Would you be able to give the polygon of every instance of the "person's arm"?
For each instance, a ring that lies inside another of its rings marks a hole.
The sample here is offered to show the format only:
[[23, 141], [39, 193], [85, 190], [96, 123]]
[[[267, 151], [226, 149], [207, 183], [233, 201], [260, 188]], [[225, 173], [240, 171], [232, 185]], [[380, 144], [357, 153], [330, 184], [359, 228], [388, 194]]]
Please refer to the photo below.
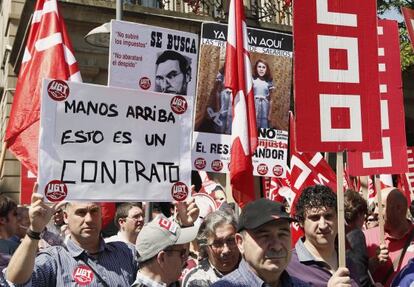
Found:
[[[15, 284], [23, 284], [27, 282], [31, 279], [38, 247], [39, 239], [35, 238], [30, 238], [29, 235], [26, 235], [10, 260], [6, 273], [6, 279]], [[36, 185], [31, 201], [31, 206], [29, 210], [30, 226], [28, 232], [32, 231], [33, 232], [31, 237], [38, 237], [36, 235], [41, 233], [51, 218], [56, 208], [56, 204], [50, 207], [43, 202], [43, 196], [36, 193], [37, 187]]]
[[[177, 219], [182, 227], [194, 226], [193, 225], [194, 223], [197, 219], [199, 215], [200, 210], [199, 209], [195, 202], [194, 198], [190, 198], [185, 201], [180, 202], [176, 202], [175, 204], [177, 211]], [[192, 191], [194, 190], [194, 186], [192, 186]]]

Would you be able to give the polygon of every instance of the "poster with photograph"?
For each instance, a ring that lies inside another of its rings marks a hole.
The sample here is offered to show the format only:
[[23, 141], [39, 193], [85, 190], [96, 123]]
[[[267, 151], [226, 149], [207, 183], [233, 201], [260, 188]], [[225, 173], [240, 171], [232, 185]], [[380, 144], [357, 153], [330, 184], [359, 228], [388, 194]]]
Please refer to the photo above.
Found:
[[177, 94], [185, 96], [194, 96], [196, 85], [197, 59], [199, 46], [197, 34], [168, 29], [129, 22], [112, 20], [111, 25], [108, 77], [108, 85], [110, 86], [166, 93]]
[[38, 192], [44, 195], [47, 200], [54, 202], [63, 200], [90, 201], [164, 201], [183, 200], [190, 194], [192, 113], [193, 97], [188, 97], [150, 92], [54, 80], [44, 80], [43, 85], [40, 126]]
[[[254, 174], [261, 176], [285, 177], [287, 164], [288, 150], [288, 130], [289, 120], [288, 115], [292, 84], [292, 34], [248, 28], [248, 39], [250, 47], [250, 59], [252, 64], [253, 84], [257, 125], [259, 138], [258, 145], [253, 160]], [[227, 33], [227, 25], [212, 23], [204, 23], [202, 27], [196, 105], [192, 157], [194, 170], [200, 170], [227, 173], [230, 159], [232, 111], [231, 93], [224, 85], [225, 50]]]

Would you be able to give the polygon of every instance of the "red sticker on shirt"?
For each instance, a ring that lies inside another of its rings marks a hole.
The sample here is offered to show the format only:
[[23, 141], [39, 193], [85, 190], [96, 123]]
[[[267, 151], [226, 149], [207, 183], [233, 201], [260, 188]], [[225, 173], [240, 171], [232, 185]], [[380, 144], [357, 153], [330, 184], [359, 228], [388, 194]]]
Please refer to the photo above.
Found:
[[73, 273], [73, 278], [78, 284], [82, 286], [86, 286], [92, 283], [94, 276], [94, 274], [90, 267], [85, 265], [81, 265], [76, 267]]

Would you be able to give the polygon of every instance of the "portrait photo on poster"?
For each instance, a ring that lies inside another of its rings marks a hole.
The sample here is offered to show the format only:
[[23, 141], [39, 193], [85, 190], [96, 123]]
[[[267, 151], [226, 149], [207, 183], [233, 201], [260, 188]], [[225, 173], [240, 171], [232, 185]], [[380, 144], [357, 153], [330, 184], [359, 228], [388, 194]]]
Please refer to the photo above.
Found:
[[187, 95], [187, 88], [188, 84], [192, 79], [191, 75], [192, 71], [191, 66], [191, 59], [185, 56], [178, 52], [171, 50], [166, 50], [158, 54], [155, 63], [155, 91], [158, 92], [182, 95]]
[[[256, 116], [256, 123], [258, 128], [270, 128], [287, 131], [288, 129], [288, 120], [287, 111], [289, 110], [291, 89], [291, 82], [288, 80], [292, 72], [291, 59], [286, 57], [276, 57], [272, 55], [260, 53], [250, 53], [250, 57], [252, 65], [253, 87]], [[201, 47], [201, 54], [200, 65], [208, 69], [207, 73], [199, 74], [200, 82], [204, 84], [198, 84], [198, 97], [196, 109], [195, 131], [231, 135], [232, 111], [232, 94], [231, 90], [225, 87], [225, 63], [224, 58], [225, 50], [218, 47], [210, 46]]]

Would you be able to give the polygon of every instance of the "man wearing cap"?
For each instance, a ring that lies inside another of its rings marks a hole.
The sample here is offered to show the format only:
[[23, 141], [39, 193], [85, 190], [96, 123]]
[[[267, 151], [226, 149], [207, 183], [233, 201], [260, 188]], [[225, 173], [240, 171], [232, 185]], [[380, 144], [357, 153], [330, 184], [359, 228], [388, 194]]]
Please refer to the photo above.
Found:
[[152, 221], [143, 227], [137, 238], [136, 248], [138, 255], [139, 268], [136, 279], [132, 286], [135, 287], [154, 287], [171, 286], [179, 279], [184, 265], [187, 259], [189, 251], [189, 242], [195, 239], [199, 228], [195, 226], [192, 227], [182, 228], [176, 223], [161, 215], [157, 217]]
[[287, 269], [289, 273], [314, 286], [322, 287], [345, 286], [358, 286], [359, 279], [353, 269], [352, 263], [347, 260], [347, 267], [338, 267], [338, 255], [335, 246], [335, 240], [338, 231], [337, 224], [337, 207], [336, 194], [329, 187], [321, 185], [316, 185], [305, 188], [302, 192], [296, 205], [296, 217], [304, 231], [305, 236], [298, 240], [292, 253], [292, 258]]
[[225, 276], [211, 286], [217, 287], [226, 286], [232, 287], [235, 286], [245, 287], [256, 286], [260, 287], [271, 286], [277, 287], [294, 286], [310, 286], [296, 278], [289, 275], [285, 270], [290, 260], [291, 252], [290, 222], [293, 220], [285, 210], [284, 206], [280, 203], [263, 198], [258, 200], [248, 203], [243, 209], [239, 218], [238, 230], [235, 236], [236, 243], [242, 255], [242, 259], [237, 269], [231, 273]]

